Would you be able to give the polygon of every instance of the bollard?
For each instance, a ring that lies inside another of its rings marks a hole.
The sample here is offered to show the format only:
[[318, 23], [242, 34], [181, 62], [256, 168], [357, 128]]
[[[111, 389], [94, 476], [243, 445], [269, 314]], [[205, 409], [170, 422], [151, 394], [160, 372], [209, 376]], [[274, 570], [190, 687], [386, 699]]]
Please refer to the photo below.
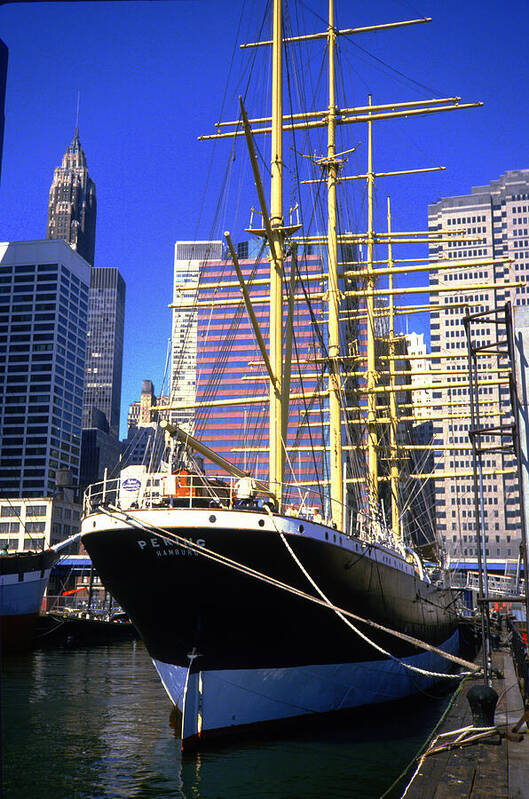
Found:
[[468, 690], [467, 697], [472, 713], [474, 727], [493, 727], [495, 710], [498, 699], [498, 694], [494, 689], [486, 685], [475, 685]]

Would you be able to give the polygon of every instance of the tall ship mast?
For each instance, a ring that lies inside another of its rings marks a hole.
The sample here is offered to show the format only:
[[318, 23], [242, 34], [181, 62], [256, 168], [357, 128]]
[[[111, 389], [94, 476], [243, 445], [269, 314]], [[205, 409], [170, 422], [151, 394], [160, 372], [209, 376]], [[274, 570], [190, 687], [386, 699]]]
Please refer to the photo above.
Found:
[[[213, 365], [202, 400], [172, 405], [165, 410], [212, 413], [216, 408], [243, 407], [251, 420], [267, 415], [267, 452], [259, 443], [232, 447], [232, 458], [208, 445], [194, 429], [182, 429], [168, 419], [161, 425], [182, 459], [169, 474], [144, 474], [141, 479], [122, 478], [90, 487], [85, 497], [82, 539], [104, 584], [129, 615], [140, 632], [169, 697], [180, 710], [182, 747], [189, 750], [216, 735], [285, 719], [376, 704], [408, 695], [450, 675], [454, 665], [474, 668], [459, 657], [456, 598], [437, 563], [426, 564], [403, 533], [402, 480], [403, 453], [398, 433], [406, 414], [396, 401], [415, 392], [395, 330], [395, 295], [407, 292], [392, 283], [403, 268], [394, 264], [393, 244], [442, 241], [446, 231], [393, 233], [388, 199], [387, 232], [374, 232], [374, 187], [376, 178], [432, 171], [438, 167], [380, 173], [374, 168], [373, 123], [476, 106], [457, 97], [379, 105], [337, 106], [336, 41], [341, 37], [423, 23], [425, 19], [341, 30], [335, 26], [334, 0], [329, 0], [328, 27], [322, 33], [286, 36], [282, 0], [275, 0], [271, 18], [272, 40], [249, 43], [244, 48], [272, 48], [271, 116], [251, 118], [242, 99], [237, 120], [218, 124], [216, 133], [200, 138], [245, 140], [262, 222], [248, 231], [267, 245], [268, 273], [239, 256], [230, 233], [224, 233], [229, 260], [204, 264], [195, 302], [178, 308], [207, 316], [207, 330], [215, 332], [219, 308], [229, 322], [223, 338], [233, 343], [233, 330], [244, 314], [258, 356], [245, 356], [248, 371], [224, 398], [216, 399], [210, 389], [222, 367]], [[284, 212], [286, 134], [326, 129], [326, 154], [302, 156], [321, 175], [300, 182], [310, 188], [323, 184], [326, 189], [326, 223], [311, 233], [293, 211]], [[283, 100], [283, 58], [301, 42], [325, 41], [328, 55], [328, 102], [323, 110], [284, 113]], [[338, 193], [351, 180], [365, 181], [367, 192], [367, 232], [340, 232]], [[367, 168], [363, 175], [347, 175], [346, 166], [355, 144], [338, 153], [337, 130], [360, 124], [367, 125]], [[261, 148], [255, 143], [261, 134], [270, 135], [270, 197], [267, 203], [261, 172]], [[348, 324], [364, 335], [365, 347], [343, 333]], [[253, 469], [240, 466], [239, 455], [252, 456]], [[375, 254], [382, 245], [388, 250], [382, 264]], [[433, 270], [455, 268], [452, 263], [438, 262]], [[248, 384], [255, 389], [245, 400], [241, 395]], [[310, 322], [311, 338], [300, 334]], [[201, 469], [198, 456], [211, 465]]]

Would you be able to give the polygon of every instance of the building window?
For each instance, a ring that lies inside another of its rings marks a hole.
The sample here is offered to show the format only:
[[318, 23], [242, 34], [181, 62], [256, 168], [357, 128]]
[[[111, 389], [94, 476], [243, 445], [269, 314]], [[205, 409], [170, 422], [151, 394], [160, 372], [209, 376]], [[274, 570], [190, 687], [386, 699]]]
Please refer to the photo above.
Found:
[[27, 522], [25, 526], [26, 533], [30, 533], [45, 532], [45, 522]]
[[19, 522], [0, 522], [0, 533], [19, 533]]
[[24, 550], [33, 550], [38, 551], [44, 549], [44, 538], [33, 538], [29, 539], [24, 539]]
[[5, 549], [12, 550], [18, 550], [18, 538], [12, 539], [7, 539], [3, 538], [5, 539], [0, 539], [0, 549], [5, 550]]
[[46, 505], [27, 505], [26, 508], [26, 516], [45, 516], [47, 507]]
[[21, 510], [21, 506], [2, 506], [0, 512], [1, 517], [20, 517]]

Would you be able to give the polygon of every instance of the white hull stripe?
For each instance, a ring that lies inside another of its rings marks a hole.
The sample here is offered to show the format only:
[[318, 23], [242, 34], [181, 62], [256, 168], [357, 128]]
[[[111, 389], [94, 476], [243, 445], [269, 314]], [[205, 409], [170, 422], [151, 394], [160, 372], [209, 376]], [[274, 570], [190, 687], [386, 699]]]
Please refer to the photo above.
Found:
[[29, 583], [42, 580], [48, 580], [51, 569], [45, 569], [43, 577], [40, 570], [29, 572], [22, 572], [23, 576], [23, 580], [19, 580], [19, 576], [18, 573], [13, 573], [0, 575], [0, 587], [12, 585], [17, 585], [23, 583]]
[[[411, 575], [415, 573], [412, 565], [398, 553], [386, 547], [381, 543], [368, 545], [356, 538], [344, 535], [322, 524], [299, 518], [279, 516], [271, 517], [267, 514], [253, 511], [243, 511], [219, 509], [173, 509], [137, 510], [126, 512], [132, 521], [128, 525], [123, 519], [123, 513], [114, 517], [101, 513], [95, 513], [85, 518], [82, 523], [82, 535], [94, 532], [128, 528], [135, 529], [132, 519], [160, 530], [173, 530], [183, 537], [194, 539], [197, 531], [221, 529], [282, 533], [328, 542], [378, 563], [383, 563]], [[146, 546], [152, 545], [146, 532]]]

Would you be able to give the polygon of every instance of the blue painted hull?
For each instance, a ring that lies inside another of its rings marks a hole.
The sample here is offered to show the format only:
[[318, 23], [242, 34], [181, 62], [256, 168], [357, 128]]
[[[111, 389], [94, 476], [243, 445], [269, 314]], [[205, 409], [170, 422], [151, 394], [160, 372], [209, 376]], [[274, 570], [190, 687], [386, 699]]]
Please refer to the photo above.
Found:
[[[358, 663], [329, 664], [286, 668], [206, 671], [153, 661], [169, 698], [182, 714], [181, 731], [183, 749], [193, 748], [210, 738], [284, 720], [337, 712], [397, 700], [426, 689], [437, 681], [438, 677], [422, 675], [405, 667], [409, 665], [431, 672], [448, 673], [449, 662], [435, 653], [423, 652], [399, 661], [391, 660], [376, 660]], [[444, 651], [456, 654], [459, 647], [459, 636], [457, 631], [442, 646]]]

